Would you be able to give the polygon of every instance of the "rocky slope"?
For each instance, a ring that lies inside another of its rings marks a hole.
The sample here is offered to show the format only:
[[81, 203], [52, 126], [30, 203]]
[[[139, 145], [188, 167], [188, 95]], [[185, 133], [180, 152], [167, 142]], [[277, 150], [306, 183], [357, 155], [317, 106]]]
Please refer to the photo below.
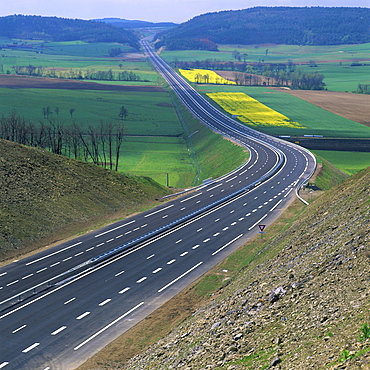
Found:
[[252, 262], [242, 270], [237, 278], [212, 297], [211, 303], [196, 312], [166, 337], [151, 347], [144, 353], [133, 358], [124, 369], [228, 369], [333, 369], [370, 369], [370, 167], [352, 177], [314, 201], [294, 224], [267, 246], [262, 253], [273, 257], [263, 259], [257, 264]]
[[168, 190], [162, 187], [149, 178], [142, 177], [128, 176], [104, 169], [100, 167], [53, 154], [49, 152], [24, 146], [0, 139], [0, 260], [18, 255], [40, 246], [43, 242], [50, 243], [61, 238], [118, 218], [124, 217], [143, 208], [153, 206], [162, 195], [168, 194]]

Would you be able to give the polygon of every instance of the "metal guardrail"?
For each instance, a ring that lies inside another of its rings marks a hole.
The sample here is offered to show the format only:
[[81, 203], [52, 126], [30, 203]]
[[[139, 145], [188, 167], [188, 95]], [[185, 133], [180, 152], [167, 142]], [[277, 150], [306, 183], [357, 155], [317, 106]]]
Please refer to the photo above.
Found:
[[251, 190], [255, 187], [264, 182], [272, 176], [282, 167], [285, 161], [285, 157], [279, 154], [278, 160], [273, 168], [263, 176], [257, 180], [238, 190], [226, 196], [199, 209], [145, 234], [110, 250], [88, 260], [58, 275], [17, 294], [0, 302], [0, 307], [7, 304], [11, 306], [17, 303], [51, 287], [54, 285], [59, 285], [70, 280], [82, 272], [80, 270], [85, 272], [94, 265], [95, 265], [129, 250], [133, 247], [158, 235], [191, 219], [236, 197], [242, 193]]
[[[60, 285], [66, 282], [91, 268], [95, 265], [126, 251], [135, 246], [153, 237], [203, 213], [219, 205], [228, 201], [244, 192], [251, 190], [271, 177], [282, 167], [285, 162], [285, 155], [281, 150], [270, 144], [272, 150], [277, 154], [278, 160], [274, 167], [259, 179], [242, 188], [237, 191], [226, 196], [172, 222], [151, 231], [141, 236], [90, 259], [54, 277], [32, 287], [0, 302], [0, 306], [12, 305], [17, 303], [55, 285]], [[237, 122], [225, 116], [226, 120], [236, 125], [240, 130], [230, 126], [216, 118], [212, 116], [214, 120], [218, 122], [232, 131], [241, 135], [249, 137], [252, 140], [266, 145], [265, 142], [246, 133], [247, 129]], [[313, 172], [296, 187], [296, 194], [299, 199], [306, 203], [298, 194], [297, 189], [312, 176]], [[229, 135], [222, 132], [217, 128], [208, 124], [211, 127], [224, 135], [230, 137]], [[234, 169], [233, 172], [239, 169]], [[307, 150], [303, 149], [310, 154]]]

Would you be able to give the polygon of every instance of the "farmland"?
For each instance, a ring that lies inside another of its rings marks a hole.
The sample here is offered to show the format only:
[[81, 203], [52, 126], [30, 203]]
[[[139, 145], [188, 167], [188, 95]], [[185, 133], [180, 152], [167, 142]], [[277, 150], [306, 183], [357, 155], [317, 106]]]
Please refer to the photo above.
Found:
[[285, 127], [273, 126], [265, 127], [261, 130], [277, 135], [322, 135], [328, 137], [370, 137], [370, 128], [320, 108], [303, 100], [289, 94], [271, 90], [263, 87], [227, 86], [217, 86], [207, 85], [199, 89], [202, 93], [219, 92], [242, 92], [257, 100], [263, 104], [287, 117], [292, 121], [297, 122], [305, 128]]
[[315, 150], [314, 153], [322, 157], [346, 174], [351, 175], [365, 168], [370, 166], [370, 153], [353, 152], [339, 151], [335, 151]]
[[213, 71], [208, 70], [196, 69], [187, 70], [179, 69], [179, 71], [183, 77], [187, 79], [192, 82], [200, 83], [221, 84], [228, 84], [235, 85], [235, 82], [222, 78], [220, 75]]
[[303, 126], [296, 122], [291, 121], [285, 116], [273, 110], [265, 105], [243, 93], [208, 93], [207, 95], [225, 110], [236, 117], [241, 121], [253, 127], [262, 129], [272, 127], [297, 128], [304, 128]]
[[[149, 176], [163, 185], [167, 185], [181, 188], [191, 186], [206, 178], [220, 176], [242, 163], [247, 157], [243, 149], [223, 139], [206, 128], [193, 118], [187, 111], [182, 109], [176, 97], [165, 89], [166, 85], [141, 54], [129, 49], [119, 57], [113, 58], [107, 57], [107, 50], [117, 44], [88, 44], [80, 42], [44, 43], [42, 55], [30, 50], [11, 49], [3, 49], [0, 59], [2, 69], [6, 74], [1, 76], [0, 87], [0, 115], [8, 116], [13, 109], [27, 120], [38, 123], [44, 122], [43, 109], [48, 106], [51, 111], [49, 120], [59, 122], [65, 126], [74, 122], [84, 129], [93, 126], [97, 127], [103, 121], [123, 124], [125, 128], [125, 135], [120, 158], [119, 171], [138, 175]], [[12, 66], [25, 66], [30, 65], [41, 66], [46, 70], [54, 69], [58, 71], [100, 70], [105, 71], [110, 69], [117, 73], [124, 70], [131, 71], [148, 81], [142, 82], [103, 81], [93, 82], [63, 79], [23, 76], [13, 76], [9, 74], [13, 70]], [[225, 151], [230, 153], [229, 159], [221, 166], [215, 166], [209, 159], [217, 160]], [[128, 113], [125, 120], [121, 120], [118, 115], [123, 105]], [[198, 133], [188, 140], [189, 134]]]
[[[333, 91], [347, 91], [351, 92], [356, 90], [358, 83], [370, 83], [370, 44], [348, 45], [305, 46], [289, 45], [267, 45], [220, 45], [219, 52], [202, 50], [170, 51], [165, 51], [160, 54], [167, 62], [173, 63], [177, 61], [193, 61], [215, 60], [223, 62], [237, 62], [232, 53], [236, 50], [242, 55], [246, 55], [246, 63], [253, 65], [260, 63], [288, 63], [289, 60], [295, 64], [295, 67], [307, 72], [318, 72], [325, 76], [324, 82], [328, 90]], [[317, 65], [314, 67], [310, 66], [310, 61], [314, 61]], [[352, 64], [358, 62], [356, 66]]]

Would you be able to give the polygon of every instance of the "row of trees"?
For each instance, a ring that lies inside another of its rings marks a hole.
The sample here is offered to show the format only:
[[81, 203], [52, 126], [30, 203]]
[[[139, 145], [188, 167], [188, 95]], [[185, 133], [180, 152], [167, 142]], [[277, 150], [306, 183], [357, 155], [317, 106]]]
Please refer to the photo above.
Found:
[[363, 94], [370, 94], [370, 84], [363, 84], [359, 83], [357, 88], [356, 93]]
[[94, 126], [90, 125], [83, 127], [74, 122], [67, 124], [59, 119], [49, 119], [45, 122], [40, 120], [39, 122], [28, 121], [14, 110], [7, 116], [3, 115], [0, 119], [0, 138], [21, 144], [45, 149], [57, 154], [80, 160], [87, 162], [92, 162], [97, 165], [114, 170], [118, 172], [121, 147], [124, 139], [124, 133], [125, 127], [121, 122], [117, 123], [108, 121], [101, 121], [99, 125]]
[[[288, 60], [288, 63], [266, 63], [250, 64], [244, 63], [224, 62], [217, 60], [208, 60], [189, 62], [175, 61], [172, 65], [178, 68], [185, 69], [196, 68], [194, 69], [216, 70], [224, 70], [235, 71], [234, 80], [238, 85], [255, 86], [289, 86], [294, 89], [321, 90], [325, 87], [323, 80], [325, 75], [315, 72], [305, 72], [298, 68], [292, 60]], [[206, 74], [197, 74], [196, 83], [208, 83], [210, 77]], [[220, 84], [224, 83], [220, 79]]]
[[44, 77], [66, 79], [91, 80], [119, 81], [131, 81], [146, 82], [149, 80], [143, 80], [140, 76], [136, 74], [131, 71], [127, 71], [113, 72], [111, 68], [107, 71], [95, 71], [94, 69], [88, 70], [76, 70], [72, 69], [66, 70], [60, 70], [50, 69], [39, 66], [27, 65], [29, 66], [13, 66], [12, 69], [16, 75], [23, 75], [40, 77]]
[[296, 68], [296, 64], [290, 59], [285, 63], [264, 63], [264, 60], [262, 60], [258, 63], [236, 62], [230, 61], [225, 62], [217, 59], [207, 59], [203, 60], [189, 61], [184, 61], [174, 60], [171, 64], [174, 68], [189, 69], [193, 68], [198, 69], [220, 70], [231, 71], [245, 72], [250, 73], [263, 74], [261, 73], [268, 70], [276, 72], [283, 71], [293, 72]]

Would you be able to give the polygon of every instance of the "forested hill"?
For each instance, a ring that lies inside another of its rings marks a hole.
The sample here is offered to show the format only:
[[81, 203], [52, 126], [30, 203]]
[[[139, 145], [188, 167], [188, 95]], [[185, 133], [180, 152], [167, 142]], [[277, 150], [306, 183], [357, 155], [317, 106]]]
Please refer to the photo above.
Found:
[[95, 21], [105, 22], [106, 23], [111, 24], [115, 26], [124, 28], [125, 29], [149, 28], [171, 28], [177, 25], [177, 24], [170, 22], [159, 22], [159, 23], [143, 21], [139, 20], [130, 20], [118, 18], [103, 18], [101, 19], [95, 19]]
[[101, 22], [52, 17], [15, 15], [0, 18], [0, 37], [27, 39], [39, 39], [47, 41], [70, 41], [79, 40], [87, 42], [116, 42], [129, 45], [137, 49], [139, 48], [137, 36], [132, 32], [113, 25]]
[[160, 40], [157, 44], [158, 47], [165, 46], [169, 49], [202, 49], [215, 50], [218, 44], [264, 44], [268, 43], [279, 44], [308, 45], [332, 45], [370, 42], [370, 8], [332, 7], [256, 7], [237, 11], [225, 11], [200, 15], [166, 32], [157, 35]]

